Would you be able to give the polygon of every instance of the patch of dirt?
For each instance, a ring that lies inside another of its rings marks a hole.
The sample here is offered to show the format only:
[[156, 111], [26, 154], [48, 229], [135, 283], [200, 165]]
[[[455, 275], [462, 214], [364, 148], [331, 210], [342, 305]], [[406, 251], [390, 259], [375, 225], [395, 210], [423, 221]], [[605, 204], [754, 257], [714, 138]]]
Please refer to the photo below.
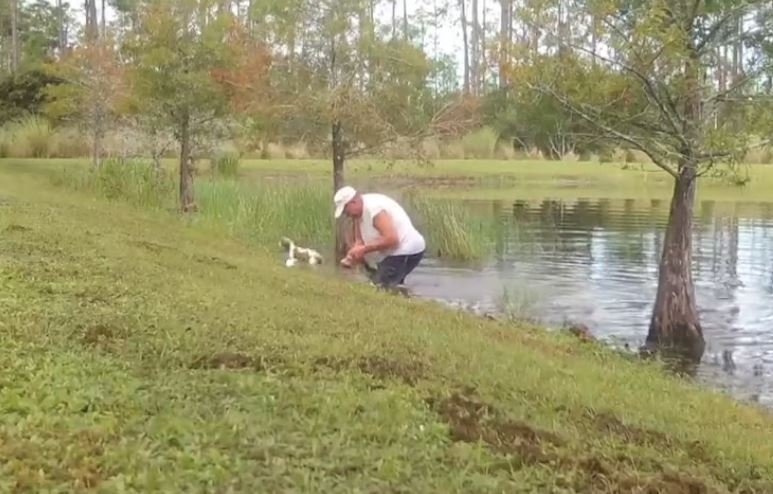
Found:
[[166, 250], [175, 250], [174, 247], [164, 245], [149, 241], [143, 240], [130, 240], [129, 243], [136, 246], [141, 247], [152, 252], [157, 253]]
[[102, 344], [123, 336], [123, 332], [120, 330], [105, 324], [97, 324], [86, 329], [82, 337], [82, 341], [84, 344], [93, 346]]
[[[656, 461], [651, 464], [632, 464], [626, 457], [598, 456], [596, 452], [573, 448], [557, 434], [536, 428], [527, 423], [510, 419], [490, 404], [480, 399], [472, 388], [466, 388], [442, 399], [427, 399], [429, 405], [449, 427], [449, 435], [453, 441], [485, 443], [493, 452], [509, 456], [494, 467], [508, 470], [536, 464], [550, 464], [549, 468], [566, 473], [567, 486], [579, 492], [655, 494], [706, 494], [715, 492], [705, 480], [683, 473], [669, 472], [664, 465]], [[646, 444], [659, 449], [667, 448], [687, 451], [691, 457], [704, 464], [713, 464], [703, 444], [698, 441], [690, 442], [678, 441], [659, 431], [629, 425], [610, 413], [593, 413], [586, 411], [591, 421], [589, 425], [602, 433], [621, 437], [627, 442]], [[714, 477], [718, 482], [727, 486], [727, 482]], [[634, 472], [641, 472], [642, 476], [636, 476]]]
[[609, 466], [607, 465], [600, 459], [595, 457], [589, 457], [579, 461], [578, 465], [582, 470], [586, 472], [591, 479], [597, 479], [603, 477], [609, 477], [612, 472]]
[[195, 256], [194, 258], [196, 262], [214, 265], [218, 265], [227, 269], [231, 269], [233, 270], [237, 268], [235, 265], [223, 259], [216, 256]]
[[425, 372], [424, 366], [421, 362], [413, 360], [409, 361], [402, 361], [375, 356], [373, 357], [364, 357], [359, 360], [358, 367], [361, 372], [368, 374], [378, 379], [398, 379], [411, 386], [413, 386], [424, 376]]
[[199, 369], [218, 369], [222, 370], [229, 369], [246, 369], [250, 368], [259, 371], [266, 370], [269, 366], [267, 361], [262, 358], [256, 358], [246, 354], [237, 352], [224, 352], [200, 357], [193, 361], [190, 368]]
[[4, 231], [9, 233], [18, 232], [26, 232], [31, 231], [31, 228], [22, 225], [14, 224], [9, 224], [4, 230]]
[[352, 359], [328, 357], [321, 357], [316, 359], [313, 363], [314, 368], [323, 368], [338, 371], [355, 368], [377, 379], [382, 380], [395, 379], [400, 380], [406, 384], [413, 386], [425, 375], [425, 366], [420, 361], [414, 360], [400, 360], [392, 359], [380, 356], [368, 356], [357, 359]]
[[582, 323], [574, 323], [566, 326], [564, 330], [570, 334], [576, 337], [581, 341], [588, 342], [592, 342], [596, 340], [588, 326]]
[[110, 299], [103, 294], [97, 293], [92, 294], [85, 290], [74, 294], [75, 297], [83, 301], [84, 304], [108, 304]]
[[632, 492], [646, 494], [705, 494], [712, 492], [703, 481], [676, 473], [663, 473], [655, 477], [640, 479], [633, 478], [621, 479], [619, 482], [620, 489], [624, 492]]
[[587, 413], [590, 417], [595, 427], [599, 430], [606, 433], [615, 435], [624, 439], [625, 441], [643, 445], [655, 445], [669, 448], [674, 446], [675, 441], [667, 435], [659, 431], [644, 428], [623, 423], [621, 419], [608, 412], [596, 413], [589, 410]]
[[431, 404], [440, 416], [450, 426], [450, 435], [453, 441], [472, 442], [483, 441], [494, 451], [505, 454], [516, 454], [525, 464], [558, 462], [559, 456], [546, 450], [552, 447], [563, 445], [564, 441], [554, 433], [537, 429], [525, 423], [504, 418], [490, 405], [480, 400], [470, 389], [457, 392], [435, 404], [431, 400]]

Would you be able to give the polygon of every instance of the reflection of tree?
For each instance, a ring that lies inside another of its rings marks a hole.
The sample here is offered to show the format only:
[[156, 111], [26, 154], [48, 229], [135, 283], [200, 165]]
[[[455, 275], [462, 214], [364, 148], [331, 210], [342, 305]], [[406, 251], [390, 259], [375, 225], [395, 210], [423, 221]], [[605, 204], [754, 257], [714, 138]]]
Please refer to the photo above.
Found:
[[739, 248], [739, 228], [738, 217], [735, 210], [730, 219], [729, 231], [728, 262], [728, 273], [732, 280], [736, 281], [738, 277], [737, 271]]
[[497, 228], [495, 228], [495, 249], [497, 264], [501, 263], [506, 255], [508, 254], [510, 242], [510, 228], [508, 228], [508, 219], [504, 212], [504, 201], [493, 201], [492, 206], [492, 213], [497, 224]]
[[702, 201], [700, 207], [700, 221], [697, 226], [696, 230], [697, 240], [694, 244], [695, 250], [695, 254], [692, 260], [699, 274], [704, 268], [704, 241], [707, 231], [715, 232], [716, 228], [715, 221], [715, 201]]

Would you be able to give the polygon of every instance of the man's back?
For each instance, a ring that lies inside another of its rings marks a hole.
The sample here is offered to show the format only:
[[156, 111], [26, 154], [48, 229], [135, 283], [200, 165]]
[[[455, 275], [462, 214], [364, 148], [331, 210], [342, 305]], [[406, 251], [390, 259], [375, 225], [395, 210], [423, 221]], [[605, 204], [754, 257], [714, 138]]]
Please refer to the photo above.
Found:
[[366, 260], [371, 266], [387, 256], [398, 255], [411, 255], [424, 251], [426, 246], [424, 237], [417, 231], [408, 215], [400, 204], [386, 195], [378, 193], [366, 193], [361, 195], [363, 200], [363, 211], [360, 228], [363, 241], [367, 244], [380, 236], [373, 224], [374, 217], [382, 211], [387, 211], [398, 234], [399, 242], [397, 247], [388, 252], [374, 252], [366, 255]]

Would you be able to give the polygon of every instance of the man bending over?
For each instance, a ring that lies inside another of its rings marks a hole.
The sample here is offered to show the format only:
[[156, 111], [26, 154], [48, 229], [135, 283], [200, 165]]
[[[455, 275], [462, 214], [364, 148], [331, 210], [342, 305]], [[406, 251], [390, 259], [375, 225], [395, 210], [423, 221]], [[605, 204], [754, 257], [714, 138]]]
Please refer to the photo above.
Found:
[[416, 229], [406, 212], [396, 201], [385, 195], [377, 193], [361, 194], [348, 185], [338, 190], [334, 197], [335, 217], [339, 218], [344, 213], [353, 220], [355, 245], [349, 250], [341, 264], [348, 267], [361, 262], [365, 264], [374, 283], [382, 287], [389, 288], [404, 284], [406, 276], [413, 271], [422, 259], [425, 251], [425, 239]]

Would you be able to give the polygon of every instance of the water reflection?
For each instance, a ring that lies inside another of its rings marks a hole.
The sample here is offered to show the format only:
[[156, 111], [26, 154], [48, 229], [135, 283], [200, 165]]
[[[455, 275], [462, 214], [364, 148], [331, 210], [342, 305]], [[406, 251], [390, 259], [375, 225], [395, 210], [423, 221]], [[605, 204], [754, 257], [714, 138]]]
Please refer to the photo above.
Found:
[[[505, 226], [496, 238], [496, 257], [480, 268], [451, 267], [430, 259], [419, 269], [411, 282], [415, 293], [448, 302], [492, 311], [498, 307], [504, 288], [522, 292], [528, 298], [532, 315], [549, 325], [559, 325], [568, 320], [583, 322], [599, 337], [611, 342], [638, 347], [645, 339], [655, 295], [658, 264], [668, 212], [668, 202], [660, 200], [601, 200], [554, 201], [474, 202], [469, 205], [482, 213], [496, 215]], [[695, 217], [693, 271], [699, 308], [707, 344], [705, 355], [697, 371], [699, 378], [744, 399], [751, 399], [773, 406], [773, 226], [773, 208], [772, 204], [720, 203], [705, 201], [697, 205]]]

